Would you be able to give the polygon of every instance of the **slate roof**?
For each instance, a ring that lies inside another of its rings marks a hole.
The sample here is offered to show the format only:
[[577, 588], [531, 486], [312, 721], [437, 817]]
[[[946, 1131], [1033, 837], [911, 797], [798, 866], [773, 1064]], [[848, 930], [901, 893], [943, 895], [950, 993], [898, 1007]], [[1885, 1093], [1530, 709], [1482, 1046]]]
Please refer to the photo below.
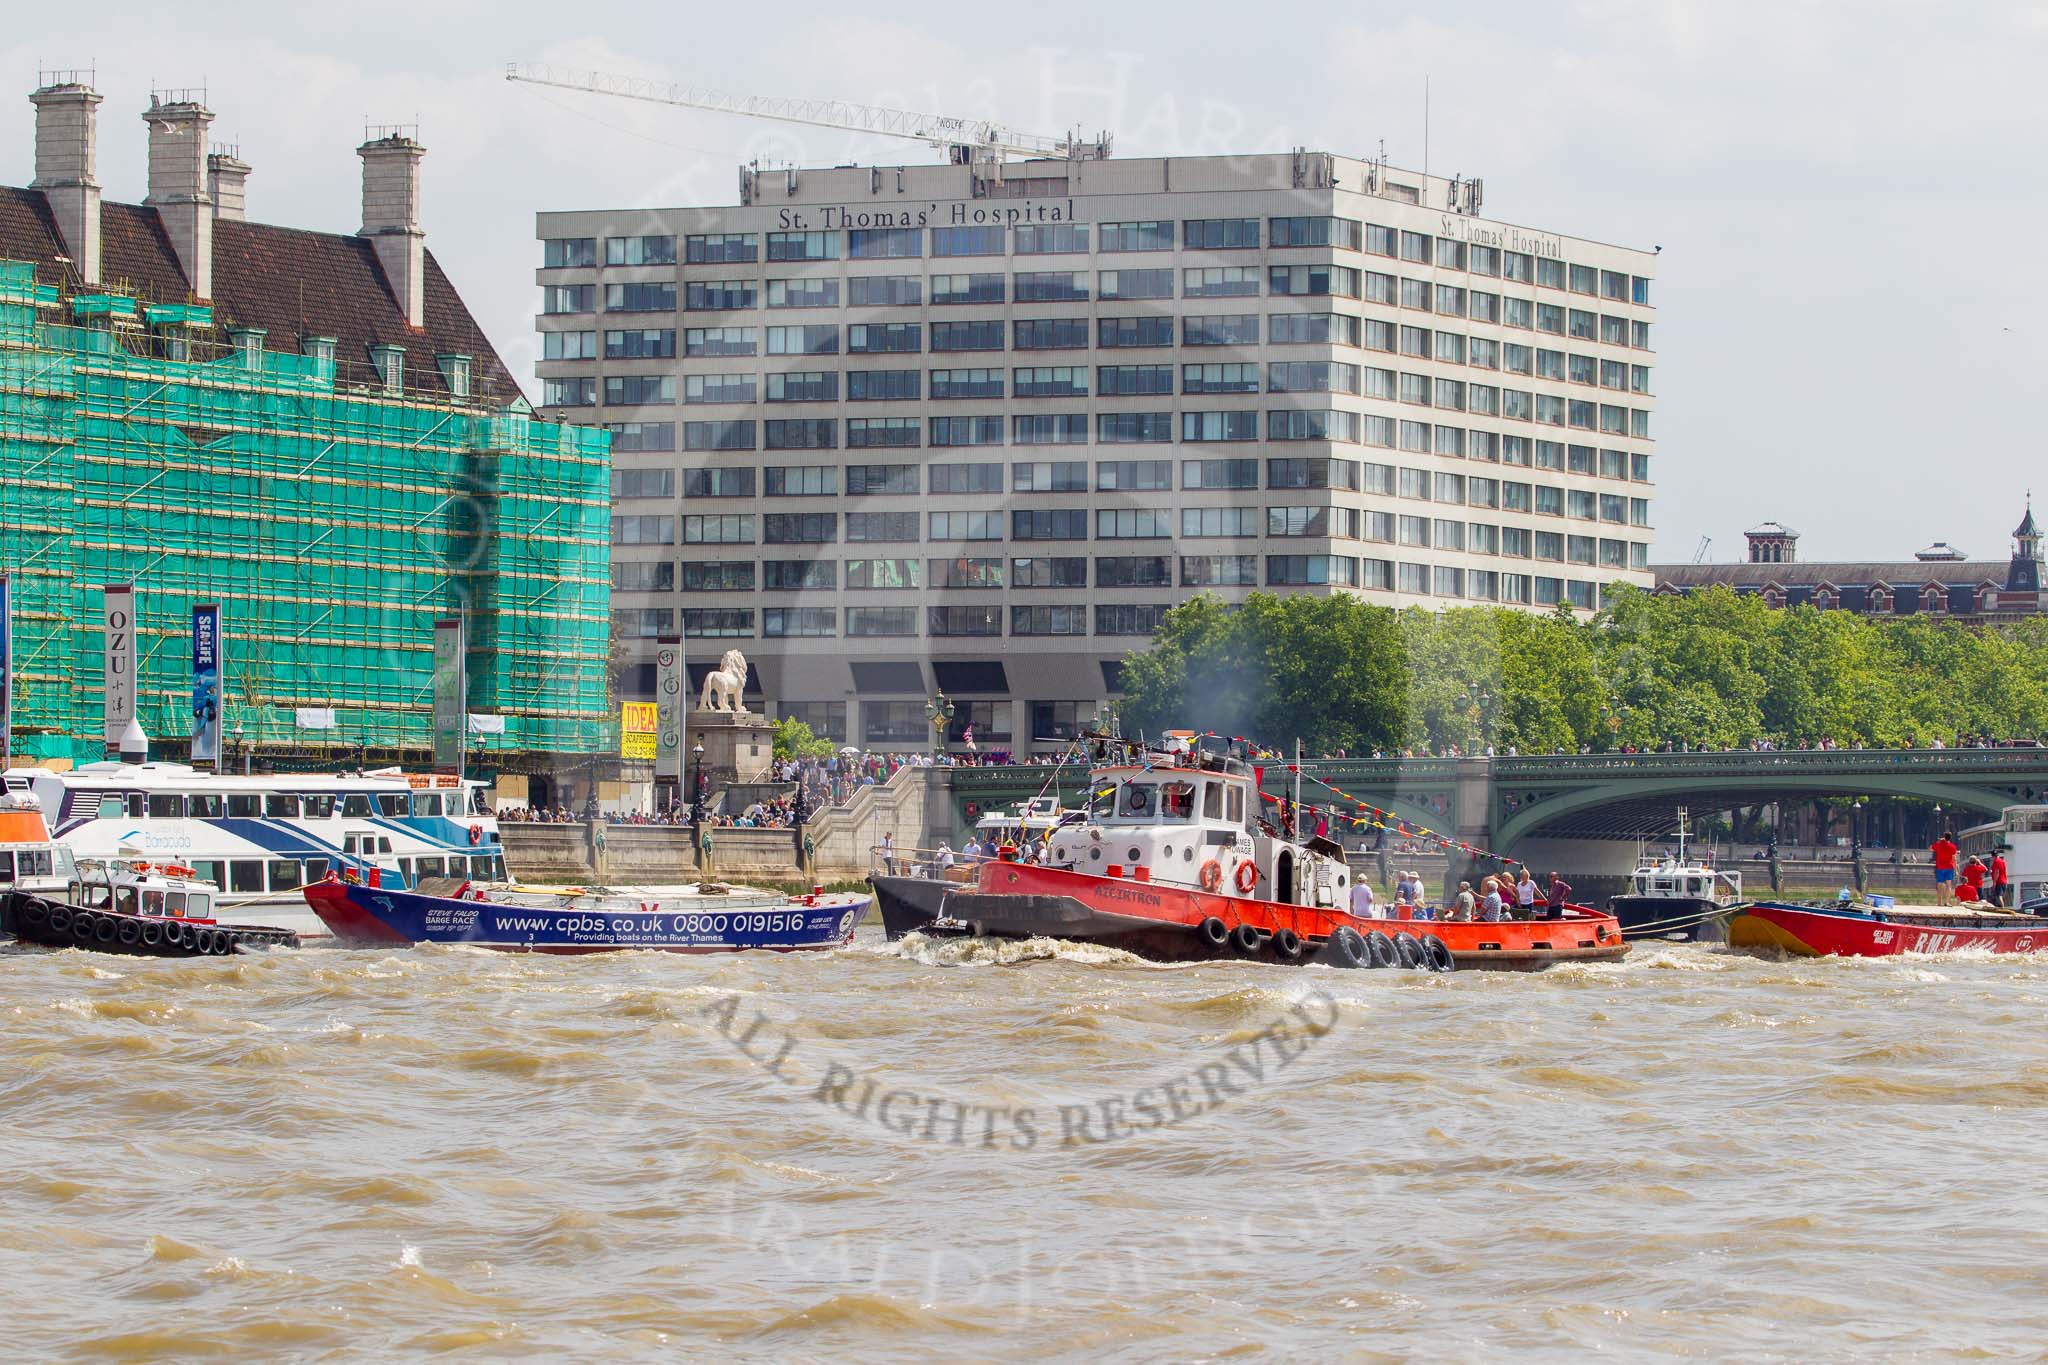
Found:
[[[371, 345], [394, 344], [406, 347], [408, 387], [433, 389], [445, 386], [434, 357], [451, 352], [473, 356], [473, 392], [506, 404], [524, 395], [430, 251], [426, 255], [422, 328], [407, 327], [368, 238], [218, 218], [213, 231], [214, 316], [219, 327], [263, 327], [267, 350], [298, 352], [305, 336], [335, 337], [339, 360], [357, 368], [368, 366]], [[192, 303], [190, 289], [154, 208], [102, 201], [102, 287], [158, 303]], [[41, 283], [66, 286], [67, 273], [56, 257], [68, 254], [40, 192], [0, 185], [0, 257], [33, 262]]]
[[1786, 588], [1832, 584], [1836, 589], [1882, 583], [1897, 587], [1914, 585], [1977, 586], [1986, 583], [2005, 584], [2009, 564], [2005, 561], [1902, 561], [1846, 562], [1802, 561], [1786, 563], [1686, 564], [1651, 566], [1657, 584], [1689, 589], [1724, 583], [1730, 587], [1760, 589], [1773, 583]]

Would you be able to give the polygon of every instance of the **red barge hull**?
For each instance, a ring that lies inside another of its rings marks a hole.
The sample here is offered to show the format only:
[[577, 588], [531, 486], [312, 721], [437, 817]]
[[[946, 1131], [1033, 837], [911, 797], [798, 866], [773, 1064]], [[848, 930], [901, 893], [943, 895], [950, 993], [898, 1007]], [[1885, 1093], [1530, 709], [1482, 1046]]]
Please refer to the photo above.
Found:
[[[1135, 878], [1099, 876], [1033, 864], [997, 861], [982, 864], [976, 883], [947, 889], [942, 912], [980, 934], [1006, 937], [1049, 937], [1101, 942], [1147, 956], [1166, 960], [1254, 955], [1283, 960], [1307, 960], [1316, 956], [1340, 928], [1364, 935], [1440, 939], [1458, 969], [1534, 970], [1565, 961], [1617, 960], [1628, 951], [1615, 917], [1581, 907], [1569, 907], [1563, 919], [1483, 922], [1360, 918], [1340, 910], [1261, 900]], [[1244, 925], [1260, 937], [1256, 955], [1231, 942], [1213, 943], [1201, 931], [1210, 919], [1233, 931]], [[1291, 959], [1274, 945], [1286, 942], [1285, 930], [1301, 943], [1303, 951]]]
[[1744, 906], [1735, 911], [1728, 926], [1728, 943], [1735, 947], [1771, 949], [1798, 956], [1845, 956], [1878, 957], [1909, 953], [1942, 953], [1973, 950], [2002, 954], [2048, 951], [2048, 916], [1973, 913], [1960, 910], [1868, 910], [1765, 902]]

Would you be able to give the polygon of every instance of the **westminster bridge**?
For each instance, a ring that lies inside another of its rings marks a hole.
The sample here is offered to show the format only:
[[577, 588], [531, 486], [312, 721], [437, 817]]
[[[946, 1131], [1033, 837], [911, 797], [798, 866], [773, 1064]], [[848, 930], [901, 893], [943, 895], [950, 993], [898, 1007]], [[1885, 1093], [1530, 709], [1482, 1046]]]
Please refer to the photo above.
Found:
[[[1303, 763], [1303, 772], [1384, 813], [1387, 819], [1523, 862], [1561, 861], [1584, 870], [1626, 871], [1638, 840], [1669, 839], [1683, 806], [1693, 818], [1746, 808], [1862, 798], [1894, 798], [1954, 811], [1956, 828], [1995, 816], [2004, 805], [2048, 799], [2048, 748], [1959, 748], [1934, 750], [1860, 749], [1316, 760]], [[1070, 805], [1083, 797], [1087, 775], [1075, 765], [1057, 771], [1037, 766], [950, 769], [950, 793], [956, 829], [964, 833], [979, 816], [1056, 788]], [[1283, 761], [1270, 761], [1264, 769], [1263, 789], [1277, 798], [1291, 794], [1294, 778]], [[1344, 808], [1330, 792], [1304, 781], [1303, 803]], [[1871, 839], [1898, 844], [1904, 831], [1871, 830]]]

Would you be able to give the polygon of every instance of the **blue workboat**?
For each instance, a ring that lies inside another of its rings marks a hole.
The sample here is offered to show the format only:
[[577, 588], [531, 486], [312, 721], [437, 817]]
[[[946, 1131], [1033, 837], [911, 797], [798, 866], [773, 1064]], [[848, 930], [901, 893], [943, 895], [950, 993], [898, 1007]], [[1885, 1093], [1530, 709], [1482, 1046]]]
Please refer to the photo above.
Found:
[[355, 946], [457, 944], [509, 951], [576, 953], [630, 949], [696, 953], [721, 953], [755, 949], [798, 951], [845, 947], [870, 904], [870, 896], [851, 893], [796, 896], [713, 883], [657, 888], [569, 888], [557, 890], [473, 883], [431, 878], [409, 891], [332, 878], [304, 888], [308, 904], [341, 943]]

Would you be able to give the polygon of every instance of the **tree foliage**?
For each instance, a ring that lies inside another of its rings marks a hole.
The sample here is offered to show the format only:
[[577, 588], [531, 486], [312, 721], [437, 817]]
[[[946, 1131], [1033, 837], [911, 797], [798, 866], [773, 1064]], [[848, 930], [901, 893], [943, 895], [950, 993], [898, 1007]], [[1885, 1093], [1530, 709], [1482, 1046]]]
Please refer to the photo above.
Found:
[[2000, 739], [2048, 735], [2048, 618], [1983, 628], [1913, 616], [1874, 619], [1804, 606], [1781, 611], [1721, 587], [1688, 596], [1657, 596], [1624, 586], [1590, 619], [1489, 608], [1397, 612], [1350, 598], [1254, 594], [1238, 607], [1201, 596], [1170, 612], [1151, 648], [1128, 659], [1123, 674], [1126, 723], [1151, 730], [1182, 726], [1286, 744], [1298, 735], [1317, 752], [1498, 747], [1527, 753], [1625, 747], [1740, 747], [1755, 743], [1896, 747], [1982, 735]]
[[835, 752], [831, 741], [817, 736], [806, 722], [793, 718], [785, 718], [776, 722], [772, 742], [772, 753], [776, 759], [817, 758], [828, 757]]

